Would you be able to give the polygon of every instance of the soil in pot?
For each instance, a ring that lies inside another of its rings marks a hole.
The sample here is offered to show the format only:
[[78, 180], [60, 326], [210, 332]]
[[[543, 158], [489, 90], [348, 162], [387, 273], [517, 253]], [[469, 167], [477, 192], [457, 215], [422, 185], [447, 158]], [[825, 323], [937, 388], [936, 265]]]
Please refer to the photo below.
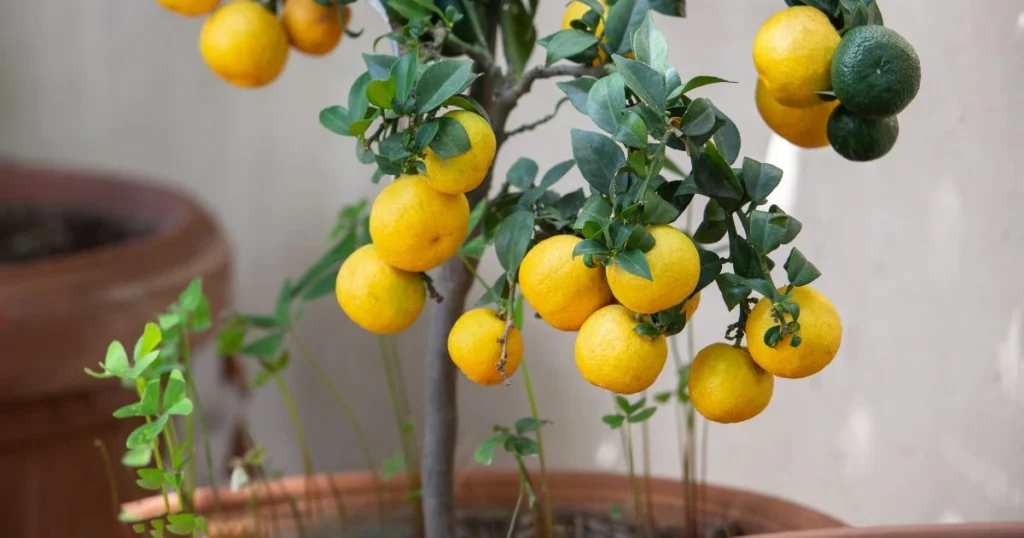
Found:
[[150, 231], [143, 223], [120, 219], [76, 209], [26, 204], [1, 204], [0, 209], [0, 264], [11, 264], [30, 261], [54, 256], [71, 254], [118, 243], [143, 236]]

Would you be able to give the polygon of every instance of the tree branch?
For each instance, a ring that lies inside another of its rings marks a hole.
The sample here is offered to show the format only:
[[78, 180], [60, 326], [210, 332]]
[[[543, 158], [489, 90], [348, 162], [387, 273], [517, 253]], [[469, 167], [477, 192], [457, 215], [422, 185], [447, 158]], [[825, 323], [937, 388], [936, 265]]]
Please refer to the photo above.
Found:
[[514, 129], [507, 131], [506, 138], [532, 130], [554, 119], [557, 115], [561, 105], [568, 101], [568, 98], [562, 98], [557, 102], [553, 112], [533, 122], [522, 125]]
[[566, 76], [576, 78], [587, 76], [602, 77], [606, 69], [602, 66], [572, 65], [556, 65], [554, 66], [537, 66], [526, 72], [518, 82], [510, 85], [500, 91], [497, 97], [496, 104], [511, 111], [515, 106], [520, 98], [531, 90], [534, 82], [539, 79], [543, 79]]

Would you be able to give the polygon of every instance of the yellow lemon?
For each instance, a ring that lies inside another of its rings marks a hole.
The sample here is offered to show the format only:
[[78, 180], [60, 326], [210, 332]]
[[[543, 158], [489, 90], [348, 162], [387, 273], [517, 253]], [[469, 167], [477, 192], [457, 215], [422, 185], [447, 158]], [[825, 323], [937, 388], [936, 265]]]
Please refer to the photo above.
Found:
[[610, 305], [602, 308], [590, 316], [579, 330], [575, 343], [575, 362], [582, 376], [591, 384], [619, 394], [633, 394], [643, 391], [652, 385], [660, 374], [666, 361], [668, 350], [664, 335], [643, 336], [633, 330], [638, 324], [631, 312], [621, 305]]
[[[772, 348], [764, 343], [764, 334], [773, 326], [779, 325], [773, 315], [772, 301], [763, 297], [751, 311], [746, 323], [745, 330], [751, 356], [763, 369], [776, 376], [786, 378], [803, 378], [819, 372], [831, 362], [840, 348], [842, 337], [842, 326], [837, 310], [823, 294], [812, 288], [804, 286], [794, 288], [790, 293], [792, 302], [799, 306], [798, 329], [800, 344], [797, 348], [791, 345], [792, 335], [786, 335]], [[792, 321], [791, 316], [785, 314], [786, 322]]]
[[[583, 2], [578, 0], [570, 3], [565, 10], [561, 26], [562, 30], [572, 29], [571, 23], [575, 20], [580, 19], [591, 10], [590, 6]], [[608, 5], [602, 0], [598, 0], [604, 11], [595, 29], [595, 36], [599, 37], [603, 37], [604, 21], [607, 17]]]
[[426, 298], [425, 286], [419, 275], [391, 267], [382, 260], [373, 245], [365, 245], [351, 254], [340, 267], [336, 280], [336, 297], [343, 311], [358, 325], [368, 331], [378, 334], [397, 334], [412, 325], [422, 311]]
[[288, 55], [288, 40], [282, 25], [272, 13], [253, 0], [236, 0], [217, 9], [205, 22], [200, 33], [199, 46], [203, 59], [214, 73], [231, 84], [245, 88], [252, 88], [264, 86], [275, 80], [284, 68]]
[[578, 330], [590, 315], [613, 300], [604, 272], [600, 267], [588, 268], [580, 257], [573, 259], [572, 252], [581, 239], [571, 235], [558, 235], [543, 240], [527, 252], [519, 269], [519, 284], [525, 298], [545, 322], [559, 330], [572, 331]]
[[428, 147], [425, 151], [424, 161], [426, 168], [425, 174], [432, 187], [439, 191], [450, 194], [460, 194], [468, 192], [480, 185], [488, 173], [496, 153], [496, 139], [492, 126], [481, 116], [470, 111], [459, 110], [446, 113], [444, 117], [453, 119], [463, 126], [467, 133], [471, 144], [470, 150], [460, 155], [446, 159], [441, 159]]
[[[466, 312], [455, 322], [448, 336], [448, 352], [456, 366], [471, 380], [481, 385], [489, 386], [501, 383], [503, 379], [497, 367], [501, 357], [502, 346], [500, 339], [504, 333], [506, 322], [498, 317], [494, 310], [487, 308], [478, 308]], [[509, 332], [506, 347], [507, 354], [504, 370], [507, 377], [514, 375], [522, 359], [523, 345], [520, 331], [513, 325]]]
[[282, 11], [282, 22], [288, 37], [293, 47], [305, 53], [313, 55], [323, 55], [331, 52], [342, 39], [345, 23], [338, 5], [333, 3], [330, 7], [320, 5], [313, 0], [287, 0]]
[[399, 178], [384, 188], [373, 203], [369, 218], [369, 232], [382, 259], [393, 266], [407, 271], [420, 272], [429, 270], [443, 263], [458, 251], [468, 232], [469, 216], [468, 201], [463, 194], [446, 194], [433, 190], [423, 176], [412, 175]]
[[215, 8], [220, 0], [157, 0], [157, 2], [169, 10], [177, 14], [185, 16], [196, 16], [208, 13]]
[[756, 69], [774, 99], [784, 106], [802, 108], [819, 105], [822, 100], [814, 93], [831, 89], [831, 61], [841, 39], [826, 15], [817, 9], [809, 6], [794, 6], [773, 15], [760, 27], [753, 44], [753, 56]]
[[650, 314], [678, 305], [692, 293], [699, 279], [700, 267], [699, 255], [696, 248], [688, 237], [680, 231], [668, 225], [654, 225], [647, 228], [654, 237], [655, 246], [645, 254], [653, 280], [630, 274], [616, 262], [607, 268], [607, 279], [615, 298], [622, 304], [634, 312]]
[[763, 80], [759, 79], [756, 88], [755, 97], [757, 108], [763, 120], [779, 136], [798, 146], [810, 149], [828, 146], [827, 129], [829, 117], [834, 109], [840, 104], [838, 100], [828, 102], [822, 101], [818, 104], [805, 108], [793, 108], [782, 105], [775, 100], [765, 87]]
[[701, 298], [700, 292], [698, 292], [686, 300], [683, 306], [683, 308], [687, 322], [691, 321], [693, 317], [699, 306]]
[[722, 343], [715, 343], [702, 349], [695, 357], [689, 370], [688, 391], [695, 409], [703, 416], [709, 420], [721, 423], [734, 423], [751, 419], [763, 411], [771, 401], [774, 385], [774, 377], [759, 366], [745, 349]]

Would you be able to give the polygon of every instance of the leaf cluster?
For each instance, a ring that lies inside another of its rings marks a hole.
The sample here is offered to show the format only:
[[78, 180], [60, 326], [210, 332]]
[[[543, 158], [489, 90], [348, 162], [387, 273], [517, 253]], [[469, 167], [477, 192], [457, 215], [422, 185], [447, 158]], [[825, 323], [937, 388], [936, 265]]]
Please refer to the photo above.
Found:
[[641, 397], [635, 402], [631, 403], [624, 396], [618, 395], [615, 398], [617, 409], [616, 413], [604, 415], [601, 420], [612, 429], [619, 429], [625, 424], [631, 424], [644, 422], [651, 418], [657, 410], [657, 407], [647, 405], [648, 401], [646, 397]]

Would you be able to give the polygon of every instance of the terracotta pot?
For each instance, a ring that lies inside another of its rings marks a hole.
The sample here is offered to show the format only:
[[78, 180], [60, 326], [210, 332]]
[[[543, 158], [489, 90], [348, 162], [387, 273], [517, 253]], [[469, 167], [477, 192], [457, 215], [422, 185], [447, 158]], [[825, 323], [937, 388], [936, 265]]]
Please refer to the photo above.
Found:
[[1019, 538], [1024, 536], [1024, 522], [993, 522], [985, 523], [938, 524], [892, 526], [861, 528], [834, 529], [768, 534], [757, 537], [746, 538]]
[[[301, 511], [307, 512], [311, 505], [318, 514], [333, 515], [333, 491], [339, 492], [351, 519], [372, 517], [378, 506], [371, 478], [365, 473], [342, 473], [331, 475], [317, 475], [308, 482], [300, 475], [259, 484], [251, 489], [232, 493], [226, 490], [219, 492], [220, 512], [213, 514], [212, 490], [198, 490], [195, 499], [197, 511], [209, 515], [212, 535], [221, 537], [257, 533], [262, 536], [289, 536], [274, 530], [287, 529], [294, 518], [289, 496], [299, 502]], [[753, 533], [843, 527], [843, 522], [804, 506], [765, 495], [719, 486], [708, 486], [703, 503], [709, 521], [736, 521], [744, 532]], [[606, 514], [613, 503], [622, 506], [629, 500], [629, 478], [619, 475], [579, 472], [555, 472], [550, 474], [549, 485], [556, 510], [581, 511]], [[514, 507], [518, 493], [518, 476], [516, 471], [486, 470], [462, 471], [456, 478], [456, 507], [464, 513], [498, 513], [507, 517]], [[684, 515], [681, 482], [655, 478], [652, 482], [654, 511], [657, 523], [668, 526], [682, 524]], [[146, 519], [160, 516], [164, 510], [162, 497], [150, 497], [124, 505], [125, 513]], [[386, 496], [397, 511], [408, 488], [400, 479], [384, 483]], [[172, 511], [177, 507], [176, 500], [172, 498]]]
[[146, 322], [165, 309], [194, 276], [201, 276], [214, 313], [226, 306], [229, 276], [229, 247], [212, 218], [193, 201], [166, 188], [109, 177], [0, 162], [0, 204], [40, 205], [65, 208], [132, 222], [147, 231], [132, 239], [71, 254], [0, 266], [0, 472], [6, 488], [0, 508], [0, 537], [110, 536], [119, 526], [111, 520], [114, 505], [109, 497], [106, 472], [94, 440], [102, 440], [109, 452], [122, 500], [142, 495], [119, 461], [124, 451], [124, 439], [136, 423], [112, 419], [112, 410], [128, 402], [132, 396], [114, 380], [98, 381], [83, 374], [83, 367], [97, 367], [112, 339], [121, 339], [130, 350]]

